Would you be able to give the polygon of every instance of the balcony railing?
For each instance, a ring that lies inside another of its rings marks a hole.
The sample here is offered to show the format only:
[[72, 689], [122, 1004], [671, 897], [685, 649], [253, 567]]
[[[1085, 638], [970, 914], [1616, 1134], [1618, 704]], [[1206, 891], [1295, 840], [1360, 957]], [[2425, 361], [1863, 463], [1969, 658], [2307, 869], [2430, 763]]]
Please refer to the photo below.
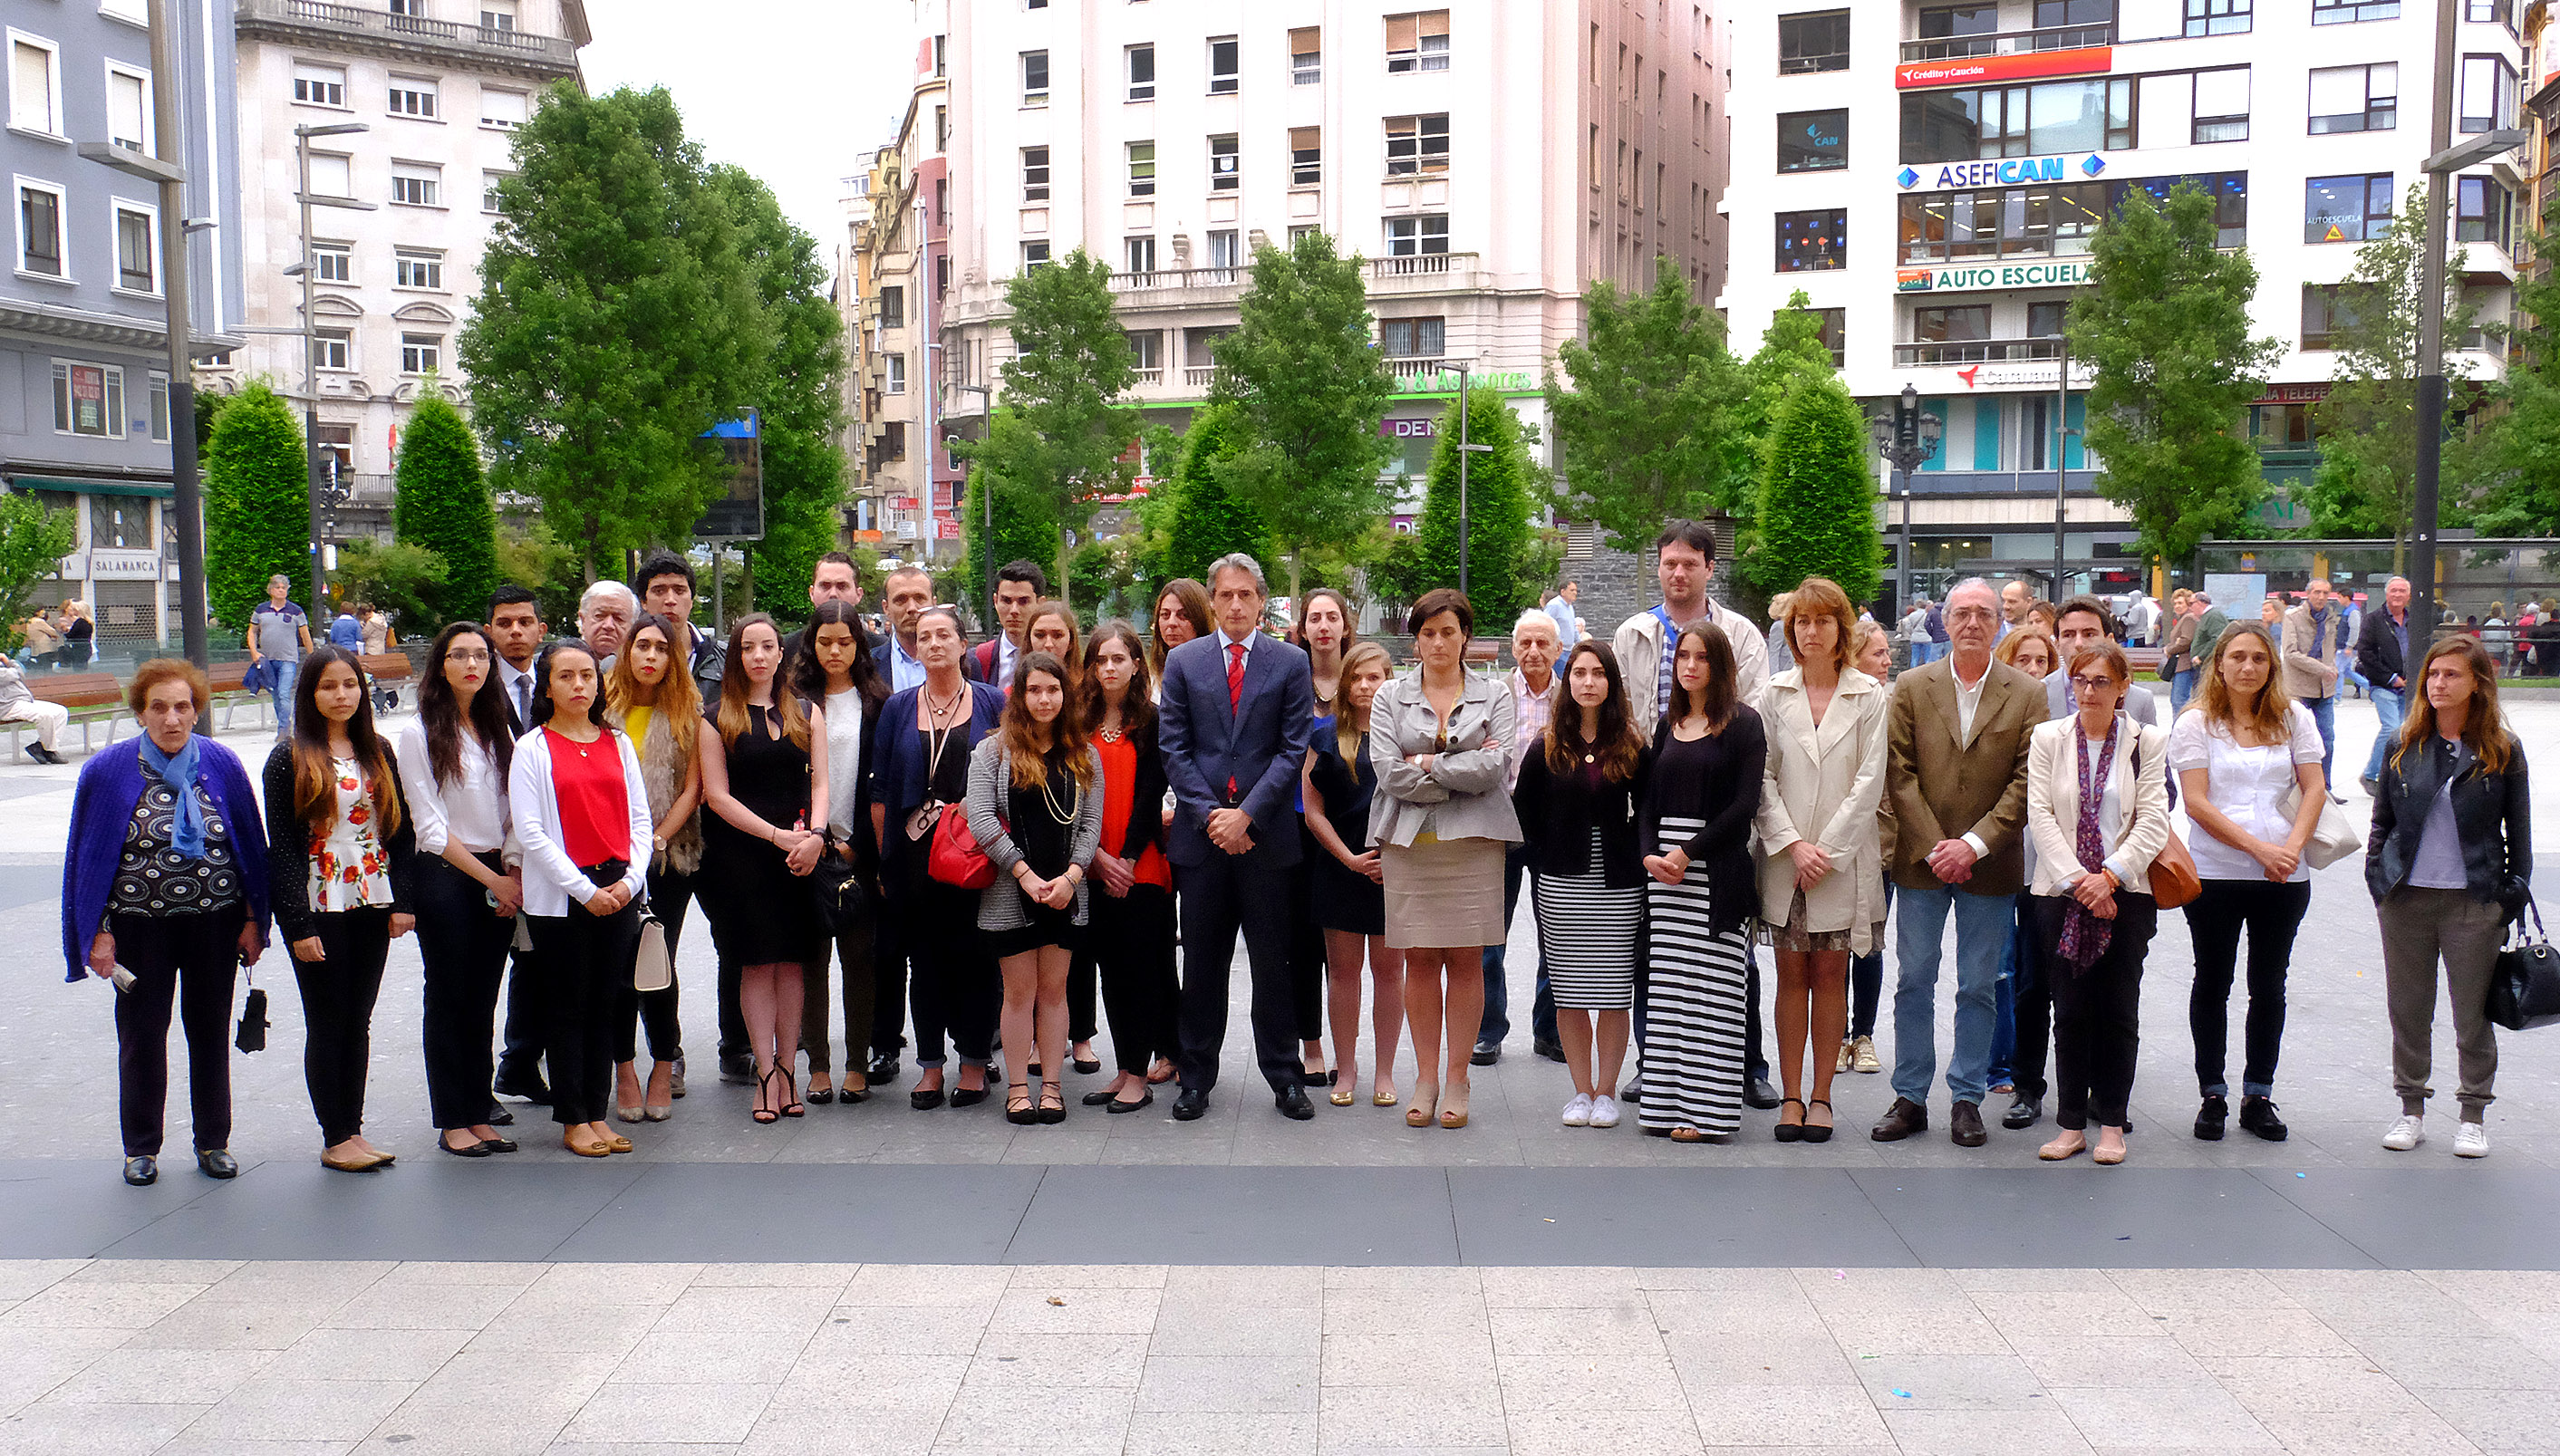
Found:
[[1389, 373], [1400, 382], [1410, 382], [1418, 378], [1436, 377], [1447, 368], [1447, 362], [1442, 356], [1415, 358], [1392, 358], [1385, 361], [1385, 366]]
[[1381, 279], [1448, 274], [1453, 271], [1470, 272], [1478, 255], [1472, 252], [1427, 252], [1376, 257], [1370, 260], [1371, 279]]
[[1132, 293], [1206, 287], [1233, 286], [1243, 281], [1244, 269], [1232, 266], [1113, 272], [1106, 283], [1110, 291], [1117, 293]]
[[1152, 388], [1161, 385], [1164, 373], [1161, 367], [1153, 368], [1138, 368], [1133, 371], [1135, 385], [1139, 387]]
[[458, 49], [479, 57], [503, 57], [527, 66], [568, 74], [576, 69], [576, 45], [566, 38], [404, 15], [322, 0], [238, 0], [237, 21], [242, 28], [263, 24], [301, 30], [317, 30], [377, 39], [386, 43], [416, 45], [451, 51]]
[[1216, 368], [1213, 364], [1206, 366], [1187, 366], [1184, 372], [1186, 388], [1197, 389], [1209, 389], [1215, 381]]
[[1893, 346], [1893, 363], [1898, 367], [2045, 361], [2059, 360], [2063, 341], [2050, 337], [2018, 339], [1897, 343]]
[[2115, 25], [2108, 23], [2053, 27], [1992, 34], [1904, 41], [1899, 50], [1904, 62], [1948, 60], [2107, 46], [2115, 43]]

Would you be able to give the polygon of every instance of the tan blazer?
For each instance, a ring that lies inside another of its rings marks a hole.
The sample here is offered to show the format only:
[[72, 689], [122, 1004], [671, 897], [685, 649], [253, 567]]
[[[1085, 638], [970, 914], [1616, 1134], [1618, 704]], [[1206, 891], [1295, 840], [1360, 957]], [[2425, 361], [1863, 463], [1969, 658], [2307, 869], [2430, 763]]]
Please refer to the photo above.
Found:
[[2343, 634], [2348, 647], [2339, 647], [2341, 618], [2352, 618], [2351, 607], [2333, 596], [2329, 606], [2326, 627], [2330, 640], [2324, 666], [2329, 670], [2322, 674], [2323, 661], [2313, 655], [2316, 637], [2308, 606], [2296, 606], [2284, 614], [2279, 645], [2286, 692], [2299, 703], [2330, 697], [2337, 691], [2340, 669], [2352, 650], [2353, 633]]
[[1806, 929], [1816, 932], [1852, 931], [1855, 954], [1871, 953], [1872, 927], [1885, 917], [1879, 878], [1880, 849], [1876, 815], [1884, 780], [1888, 693], [1881, 683], [1853, 669], [1844, 672], [1819, 729], [1814, 724], [1801, 668], [1774, 676], [1764, 693], [1762, 710], [1768, 742], [1760, 807], [1754, 823], [1762, 857], [1760, 875], [1762, 915], [1774, 925], [1787, 922], [1796, 890], [1792, 845], [1808, 840], [1832, 856], [1835, 868], [1806, 897]]
[[[2119, 722], [2133, 731], [2120, 731], [2108, 782], [2126, 809], [2116, 826], [2100, 825], [2107, 847], [2104, 864], [2129, 890], [2148, 894], [2148, 871], [2169, 835], [2167, 786], [2161, 770], [2167, 758], [2167, 729], [2129, 722], [2120, 715]], [[2065, 895], [2081, 868], [2075, 846], [2079, 809], [2078, 762], [2074, 742], [2075, 716], [2042, 723], [2031, 733], [2028, 770], [2028, 827], [2036, 845], [2037, 865], [2032, 891], [2040, 895]]]
[[2023, 847], [2028, 735], [2047, 715], [2041, 682], [1997, 660], [1990, 664], [1970, 742], [1961, 743], [1952, 657], [1905, 672], [1896, 682], [1888, 714], [1886, 792], [1898, 826], [1890, 877], [1905, 890], [1931, 890], [1943, 884], [1927, 864], [1928, 855], [1941, 841], [1974, 834], [1985, 851], [1962, 889], [1983, 895], [2014, 894], [2024, 884]]

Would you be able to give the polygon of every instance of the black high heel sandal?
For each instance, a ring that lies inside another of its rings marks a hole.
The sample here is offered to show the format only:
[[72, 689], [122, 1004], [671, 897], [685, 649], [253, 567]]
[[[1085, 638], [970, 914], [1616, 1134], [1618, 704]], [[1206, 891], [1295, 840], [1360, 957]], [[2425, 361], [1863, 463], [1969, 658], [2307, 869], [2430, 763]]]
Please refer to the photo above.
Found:
[[[1808, 1143], [1826, 1143], [1832, 1139], [1835, 1128], [1830, 1125], [1812, 1125], [1809, 1120], [1803, 1127], [1802, 1140]], [[1829, 1099], [1814, 1099], [1807, 1104], [1808, 1118], [1811, 1105], [1823, 1105], [1829, 1110], [1835, 1110]]]
[[[757, 1102], [770, 1102], [769, 1089], [772, 1079], [780, 1070], [779, 1066], [769, 1069], [757, 1078]], [[756, 1106], [751, 1109], [751, 1120], [758, 1125], [769, 1125], [777, 1121], [779, 1114], [769, 1106]]]
[[1030, 1094], [1028, 1081], [1009, 1082], [1005, 1117], [1008, 1122], [1015, 1125], [1033, 1125], [1039, 1121], [1039, 1115]]
[[794, 1078], [789, 1068], [777, 1066], [776, 1070], [783, 1078], [785, 1093], [780, 1112], [783, 1117], [798, 1118], [805, 1115], [805, 1106], [798, 1096]]
[[[1790, 1124], [1780, 1121], [1772, 1128], [1775, 1141], [1784, 1143], [1804, 1141], [1807, 1129], [1803, 1123]], [[1801, 1098], [1788, 1097], [1781, 1100], [1781, 1109], [1790, 1102], [1804, 1108], [1805, 1104]]]

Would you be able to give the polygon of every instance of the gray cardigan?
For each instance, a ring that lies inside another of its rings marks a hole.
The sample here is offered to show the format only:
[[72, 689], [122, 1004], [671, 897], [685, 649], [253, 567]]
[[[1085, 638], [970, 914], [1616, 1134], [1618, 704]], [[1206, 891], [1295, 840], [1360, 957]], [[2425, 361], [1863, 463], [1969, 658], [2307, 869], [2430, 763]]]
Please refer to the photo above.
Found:
[[[969, 830], [997, 871], [997, 882], [982, 891], [977, 918], [981, 930], [998, 931], [1021, 928], [1028, 924], [1028, 899], [1009, 872], [1023, 857], [1000, 817], [1010, 785], [1009, 757], [1001, 734], [989, 734], [972, 756], [966, 805]], [[1103, 769], [1089, 745], [1082, 749], [1091, 763], [1091, 780], [1082, 795], [1070, 840], [1070, 863], [1090, 873], [1090, 863], [1099, 846], [1104, 796]], [[1086, 924], [1090, 880], [1080, 880], [1073, 900], [1073, 923]]]

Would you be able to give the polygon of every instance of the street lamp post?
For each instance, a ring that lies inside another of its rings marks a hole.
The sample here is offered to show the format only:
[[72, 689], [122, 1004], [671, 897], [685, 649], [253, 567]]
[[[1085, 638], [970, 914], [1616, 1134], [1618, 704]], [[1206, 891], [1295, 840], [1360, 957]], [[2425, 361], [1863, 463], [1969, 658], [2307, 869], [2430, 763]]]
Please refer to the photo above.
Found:
[[[985, 621], [992, 625], [998, 621], [995, 604], [997, 564], [995, 560], [994, 505], [995, 488], [992, 477], [981, 477], [984, 530], [982, 541], [982, 566], [983, 587], [988, 613]], [[953, 386], [954, 394], [974, 393], [981, 398], [984, 425], [981, 438], [992, 431], [992, 389], [986, 386], [961, 383]], [[930, 452], [933, 442], [929, 442], [926, 469], [926, 500], [930, 499], [934, 456]], [[1061, 579], [1065, 565], [1061, 564]]]
[[1933, 457], [1942, 441], [1943, 423], [1936, 415], [1922, 409], [1916, 386], [1906, 385], [1889, 412], [1869, 418], [1870, 429], [1882, 458], [1899, 476], [1900, 500], [1900, 545], [1896, 582], [1895, 613], [1906, 612], [1911, 601], [1911, 473]]
[[2057, 332], [2058, 366], [2054, 443], [2055, 496], [2053, 577], [2053, 599], [2058, 602], [2066, 598], [2065, 535], [2067, 515], [2067, 445], [2072, 432], [2068, 422], [2069, 379], [2070, 358], [2067, 337]]
[[1471, 361], [1463, 360], [1458, 363], [1460, 382], [1457, 404], [1461, 434], [1458, 450], [1460, 455], [1459, 589], [1462, 594], [1468, 592], [1470, 577], [1469, 546], [1470, 542], [1469, 465], [1472, 453], [1493, 453], [1494, 446], [1470, 443], [1468, 409]]
[[314, 311], [314, 262], [311, 243], [313, 207], [324, 206], [361, 211], [376, 211], [375, 205], [350, 198], [317, 198], [311, 193], [308, 140], [315, 137], [365, 132], [370, 128], [364, 123], [353, 122], [322, 125], [297, 124], [294, 129], [298, 184], [297, 199], [302, 248], [297, 266], [301, 289], [300, 332], [303, 336], [304, 376], [304, 422], [309, 528], [313, 543], [310, 566], [310, 611], [316, 618], [324, 609], [326, 579], [324, 498], [329, 482], [324, 482], [317, 436], [316, 327]]

